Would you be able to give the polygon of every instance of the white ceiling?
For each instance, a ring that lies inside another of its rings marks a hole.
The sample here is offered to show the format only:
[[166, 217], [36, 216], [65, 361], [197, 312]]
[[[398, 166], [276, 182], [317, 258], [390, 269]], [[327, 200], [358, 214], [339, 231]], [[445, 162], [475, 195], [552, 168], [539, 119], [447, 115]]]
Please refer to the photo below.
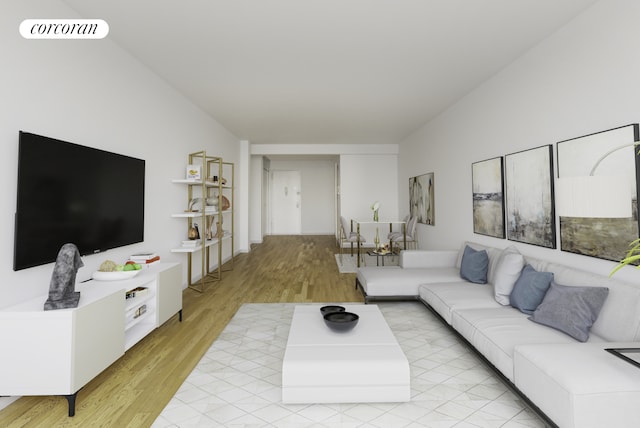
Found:
[[257, 143], [397, 143], [597, 1], [592, 0], [62, 0], [84, 17], [105, 19], [110, 25], [109, 37], [198, 105], [238, 137]]

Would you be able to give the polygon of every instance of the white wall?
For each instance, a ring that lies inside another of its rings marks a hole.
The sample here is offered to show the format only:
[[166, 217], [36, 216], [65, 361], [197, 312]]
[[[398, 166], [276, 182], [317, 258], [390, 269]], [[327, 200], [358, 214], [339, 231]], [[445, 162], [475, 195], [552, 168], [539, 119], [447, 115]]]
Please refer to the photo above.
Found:
[[[339, 157], [339, 178], [341, 190], [340, 200], [342, 213], [348, 218], [363, 220], [372, 218], [372, 213], [369, 208], [376, 199], [381, 203], [380, 213], [381, 219], [398, 219], [398, 213], [398, 144], [252, 144], [250, 153], [255, 156], [283, 155], [308, 157], [319, 156], [324, 158], [328, 155]], [[258, 230], [262, 213], [249, 211], [249, 223], [253, 229]], [[336, 218], [335, 197], [334, 189], [331, 189], [334, 211], [330, 214], [332, 223]], [[261, 189], [251, 187], [251, 200], [257, 197]], [[333, 222], [333, 226], [323, 233], [333, 234], [337, 229]], [[255, 176], [258, 167], [253, 165], [251, 174]], [[266, 162], [267, 168], [274, 169], [273, 164]], [[334, 172], [332, 168], [331, 182], [334, 183]], [[258, 178], [252, 177], [250, 182], [255, 183]], [[372, 241], [374, 231], [368, 239]], [[251, 238], [254, 242], [255, 234]]]
[[[602, 0], [446, 111], [400, 144], [399, 177], [400, 207], [408, 206], [407, 178], [426, 172], [435, 172], [435, 226], [418, 225], [420, 245], [425, 248], [458, 248], [463, 240], [472, 240], [498, 246], [506, 246], [514, 242], [474, 234], [472, 224], [471, 163], [548, 144], [556, 142], [640, 121], [640, 58], [637, 53], [640, 36], [640, 2], [632, 0]], [[612, 262], [524, 244], [516, 244], [522, 252], [607, 274], [613, 266]], [[636, 277], [637, 271], [630, 269], [617, 275], [621, 277]]]
[[250, 163], [250, 184], [249, 188], [250, 192], [249, 205], [249, 222], [248, 226], [249, 230], [249, 243], [261, 243], [263, 239], [262, 215], [261, 215], [264, 203], [262, 190], [263, 182], [263, 171], [265, 167], [262, 156], [251, 156]]
[[[379, 222], [386, 220], [396, 220], [400, 219], [398, 212], [398, 187], [397, 174], [394, 174], [398, 160], [397, 155], [377, 155], [340, 155], [340, 185], [341, 193], [340, 197], [341, 213], [347, 220], [372, 221], [373, 217], [371, 206], [375, 201], [379, 201]], [[375, 234], [375, 229], [373, 225], [362, 226], [361, 232], [368, 244], [372, 244]], [[386, 238], [388, 225], [385, 225], [384, 231], [380, 230], [382, 241]]]
[[4, 306], [48, 291], [53, 264], [14, 272], [12, 268], [13, 250], [13, 229], [16, 197], [18, 130], [24, 130], [72, 142], [146, 159], [145, 242], [83, 258], [85, 266], [78, 271], [78, 280], [87, 279], [104, 259], [123, 260], [132, 252], [147, 248], [157, 251], [163, 260], [185, 262], [186, 256], [170, 254], [169, 249], [178, 245], [186, 235], [186, 224], [181, 219], [172, 219], [169, 215], [186, 207], [186, 190], [181, 186], [170, 183], [172, 178], [183, 178], [188, 153], [204, 149], [231, 162], [238, 161], [238, 139], [178, 93], [110, 40], [25, 40], [18, 34], [18, 26], [24, 18], [72, 18], [78, 15], [58, 0], [34, 0], [27, 2], [4, 2], [0, 16], [0, 51], [4, 55], [0, 72], [0, 140], [2, 147], [0, 166], [4, 203], [0, 211], [3, 238], [0, 243], [0, 305]]
[[279, 160], [271, 159], [270, 171], [300, 171], [301, 175], [301, 228], [302, 234], [311, 235], [320, 235], [333, 234], [335, 229], [335, 182], [334, 175], [335, 161], [327, 160]]

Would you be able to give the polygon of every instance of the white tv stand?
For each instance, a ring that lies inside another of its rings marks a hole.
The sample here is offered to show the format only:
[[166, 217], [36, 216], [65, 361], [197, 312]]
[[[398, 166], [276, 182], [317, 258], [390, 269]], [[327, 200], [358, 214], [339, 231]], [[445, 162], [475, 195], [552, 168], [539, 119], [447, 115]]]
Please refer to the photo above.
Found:
[[[146, 268], [134, 278], [121, 281], [90, 281], [76, 285], [76, 291], [80, 291], [81, 296], [78, 308], [44, 311], [43, 307], [47, 295], [0, 310], [0, 341], [5, 351], [0, 353], [0, 395], [18, 396], [23, 395], [65, 395], [69, 404], [69, 416], [75, 415], [75, 402], [78, 391], [91, 380], [120, 357], [132, 346], [177, 313], [182, 322], [182, 269], [179, 263], [163, 263], [157, 266]], [[143, 286], [149, 290], [143, 295], [130, 299], [125, 299], [126, 292]], [[144, 305], [144, 314], [135, 317], [136, 313]]]

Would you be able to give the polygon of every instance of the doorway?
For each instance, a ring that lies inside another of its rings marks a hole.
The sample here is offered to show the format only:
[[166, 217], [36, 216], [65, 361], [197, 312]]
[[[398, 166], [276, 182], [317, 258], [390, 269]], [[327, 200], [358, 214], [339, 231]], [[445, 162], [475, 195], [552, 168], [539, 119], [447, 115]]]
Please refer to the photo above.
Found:
[[271, 234], [278, 235], [297, 235], [301, 234], [301, 172], [296, 170], [288, 171], [275, 170], [271, 172], [271, 204], [271, 213], [270, 217], [271, 221]]

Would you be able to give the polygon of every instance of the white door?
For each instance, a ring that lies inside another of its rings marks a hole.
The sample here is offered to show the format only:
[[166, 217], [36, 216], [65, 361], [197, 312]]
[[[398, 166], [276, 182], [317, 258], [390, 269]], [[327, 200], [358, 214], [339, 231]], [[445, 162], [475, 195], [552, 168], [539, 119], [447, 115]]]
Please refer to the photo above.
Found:
[[271, 216], [272, 224], [271, 233], [275, 235], [294, 235], [301, 234], [301, 176], [300, 171], [272, 171], [271, 181], [272, 185], [271, 190]]

